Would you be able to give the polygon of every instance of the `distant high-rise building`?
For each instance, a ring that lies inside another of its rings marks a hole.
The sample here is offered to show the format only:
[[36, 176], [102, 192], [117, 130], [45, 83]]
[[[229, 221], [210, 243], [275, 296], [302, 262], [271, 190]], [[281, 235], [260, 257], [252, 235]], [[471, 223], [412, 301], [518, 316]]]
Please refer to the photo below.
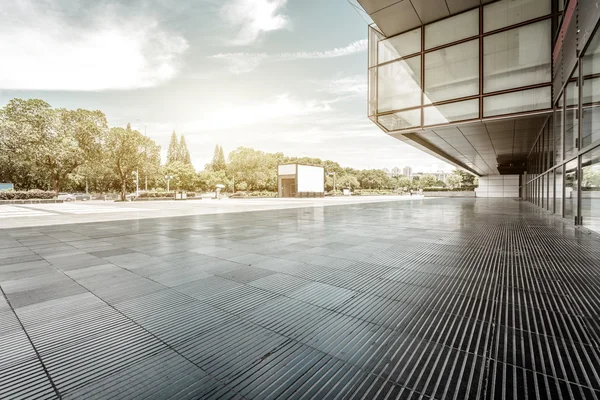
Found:
[[402, 170], [398, 167], [394, 167], [392, 170], [392, 176], [397, 176], [402, 175]]
[[409, 166], [405, 166], [403, 169], [403, 175], [408, 177], [412, 177], [412, 168]]

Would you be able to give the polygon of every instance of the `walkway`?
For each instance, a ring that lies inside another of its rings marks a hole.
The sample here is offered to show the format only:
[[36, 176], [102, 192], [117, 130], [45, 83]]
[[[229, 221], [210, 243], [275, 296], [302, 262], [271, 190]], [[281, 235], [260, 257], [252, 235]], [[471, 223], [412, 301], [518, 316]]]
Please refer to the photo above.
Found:
[[432, 199], [425, 201], [379, 203], [122, 221], [0, 230], [0, 398], [126, 399], [133, 398], [254, 398], [455, 399], [600, 398], [600, 240], [567, 226], [524, 202], [512, 200]]

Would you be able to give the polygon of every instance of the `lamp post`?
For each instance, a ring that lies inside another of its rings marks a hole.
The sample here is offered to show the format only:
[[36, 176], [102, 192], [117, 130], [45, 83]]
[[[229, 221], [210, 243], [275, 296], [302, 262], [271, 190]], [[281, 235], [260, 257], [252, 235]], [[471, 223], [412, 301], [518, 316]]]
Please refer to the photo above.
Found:
[[167, 182], [167, 193], [171, 192], [170, 191], [170, 180], [174, 179], [173, 178], [173, 176], [167, 175], [165, 175], [165, 179]]

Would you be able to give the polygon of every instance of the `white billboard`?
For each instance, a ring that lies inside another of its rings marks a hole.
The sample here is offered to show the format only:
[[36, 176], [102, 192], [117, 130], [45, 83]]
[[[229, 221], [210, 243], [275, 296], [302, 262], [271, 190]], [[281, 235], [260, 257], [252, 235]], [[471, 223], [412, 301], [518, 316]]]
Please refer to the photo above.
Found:
[[298, 192], [305, 192], [324, 193], [324, 182], [325, 178], [324, 173], [324, 167], [319, 167], [302, 165], [298, 165], [297, 178]]
[[296, 173], [296, 164], [288, 164], [286, 165], [279, 165], [278, 168], [278, 175], [295, 175]]

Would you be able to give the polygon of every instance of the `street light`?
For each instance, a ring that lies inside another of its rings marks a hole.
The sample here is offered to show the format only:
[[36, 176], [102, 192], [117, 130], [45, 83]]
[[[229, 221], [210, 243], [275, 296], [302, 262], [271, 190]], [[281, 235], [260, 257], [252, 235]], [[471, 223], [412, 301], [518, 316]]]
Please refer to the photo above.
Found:
[[169, 184], [170, 184], [170, 180], [174, 179], [173, 178], [173, 176], [167, 175], [165, 175], [165, 179], [167, 182], [167, 193], [171, 192], [170, 191], [170, 187]]

